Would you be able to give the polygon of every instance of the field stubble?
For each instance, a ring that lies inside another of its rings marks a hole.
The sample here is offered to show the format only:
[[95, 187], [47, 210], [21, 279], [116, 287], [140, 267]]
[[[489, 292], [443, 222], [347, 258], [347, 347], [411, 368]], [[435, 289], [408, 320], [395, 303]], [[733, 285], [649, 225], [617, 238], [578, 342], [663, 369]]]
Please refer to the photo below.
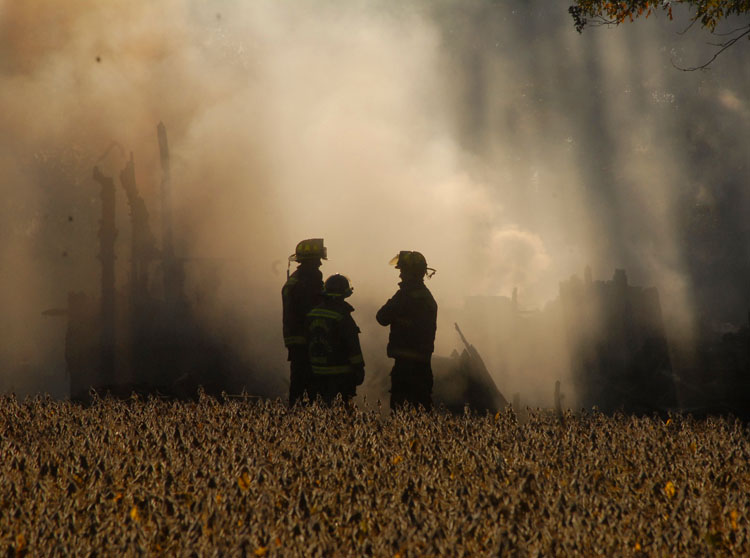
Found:
[[20, 402], [10, 395], [0, 399], [0, 551], [10, 556], [164, 555], [187, 556], [656, 556], [750, 555], [748, 520], [750, 485], [748, 429], [730, 418], [695, 419], [567, 414], [562, 422], [546, 412], [532, 411], [521, 424], [510, 411], [480, 416], [406, 410], [389, 416], [376, 408], [312, 407], [288, 409], [279, 401], [216, 401], [205, 396], [196, 402], [100, 399], [88, 407], [41, 397]]

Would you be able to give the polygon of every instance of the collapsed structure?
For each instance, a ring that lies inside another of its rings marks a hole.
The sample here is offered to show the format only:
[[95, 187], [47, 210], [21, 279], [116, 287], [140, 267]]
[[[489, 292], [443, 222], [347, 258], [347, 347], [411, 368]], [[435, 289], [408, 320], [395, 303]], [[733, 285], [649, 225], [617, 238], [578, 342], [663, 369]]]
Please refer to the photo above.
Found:
[[[519, 309], [516, 290], [512, 296], [482, 296], [466, 297], [463, 319], [481, 326], [475, 333], [476, 343], [486, 353], [498, 385], [512, 394], [515, 408], [520, 396], [536, 390], [545, 407], [552, 405], [553, 381], [562, 379], [562, 391], [570, 396], [568, 402], [575, 408], [597, 408], [604, 412], [649, 413], [688, 412], [695, 414], [730, 414], [750, 419], [750, 316], [747, 324], [737, 328], [726, 326], [724, 331], [703, 321], [695, 338], [669, 340], [657, 288], [630, 285], [625, 269], [616, 269], [611, 280], [593, 280], [590, 268], [586, 268], [582, 278], [574, 276], [560, 283], [558, 296], [541, 310], [527, 311]], [[559, 406], [561, 394], [558, 387], [553, 405]], [[542, 385], [531, 385], [541, 376], [546, 380]]]
[[577, 275], [559, 284], [559, 296], [540, 310], [521, 310], [515, 288], [512, 296], [482, 296], [466, 297], [464, 313], [469, 323], [480, 324], [482, 329], [476, 332], [477, 342], [485, 350], [503, 387], [513, 393], [514, 407], [533, 393], [536, 401], [549, 406], [560, 406], [561, 391], [567, 393], [569, 402], [580, 408], [596, 407], [605, 412], [619, 411], [639, 413], [664, 412], [677, 408], [674, 378], [658, 294], [655, 288], [629, 286], [625, 270], [616, 270], [611, 281], [594, 281], [588, 268], [582, 281]]
[[625, 270], [617, 268], [611, 281], [593, 281], [588, 267], [582, 281], [576, 276], [560, 284], [560, 299], [570, 355], [571, 373], [580, 404], [586, 408], [596, 406], [605, 411], [644, 412], [673, 410], [677, 408], [673, 374], [658, 292], [656, 288], [643, 288], [629, 285]]
[[169, 152], [165, 127], [161, 122], [157, 128], [162, 166], [161, 200], [162, 204], [162, 247], [158, 248], [150, 224], [149, 213], [136, 185], [133, 154], [119, 176], [129, 204], [131, 228], [131, 252], [129, 282], [125, 290], [118, 290], [115, 283], [116, 193], [115, 180], [94, 167], [93, 178], [101, 187], [102, 215], [99, 232], [99, 259], [101, 263], [101, 293], [98, 299], [81, 292], [69, 293], [66, 311], [67, 323], [65, 350], [66, 370], [69, 377], [71, 399], [89, 400], [91, 390], [127, 396], [133, 392], [152, 393], [175, 397], [193, 397], [200, 386], [208, 393], [217, 395], [222, 391], [239, 392], [252, 377], [249, 367], [223, 340], [199, 322], [185, 292], [185, 259], [175, 256], [170, 206]]

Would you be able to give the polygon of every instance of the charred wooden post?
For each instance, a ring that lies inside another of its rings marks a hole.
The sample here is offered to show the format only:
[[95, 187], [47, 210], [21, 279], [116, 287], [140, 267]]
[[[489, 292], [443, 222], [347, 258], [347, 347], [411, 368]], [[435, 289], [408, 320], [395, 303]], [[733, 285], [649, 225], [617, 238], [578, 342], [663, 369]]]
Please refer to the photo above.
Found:
[[157, 131], [160, 153], [160, 160], [162, 169], [161, 192], [162, 216], [163, 250], [165, 256], [170, 256], [174, 257], [172, 225], [171, 219], [170, 160], [168, 142], [165, 125], [161, 122], [157, 126]]
[[117, 234], [115, 223], [115, 188], [113, 179], [102, 174], [98, 167], [94, 167], [93, 178], [101, 185], [102, 215], [99, 232], [100, 250], [98, 257], [102, 263], [101, 290], [101, 372], [102, 383], [109, 384], [113, 383], [115, 367], [115, 245]]
[[120, 174], [121, 183], [125, 191], [130, 208], [130, 213], [132, 228], [132, 255], [130, 280], [131, 284], [131, 295], [135, 304], [147, 295], [148, 285], [148, 277], [149, 267], [157, 252], [155, 241], [149, 222], [149, 215], [144, 201], [138, 190], [136, 183], [133, 153], [131, 152], [129, 161]]
[[523, 407], [521, 401], [520, 393], [517, 392], [513, 394], [512, 399], [511, 408], [516, 418], [517, 424], [525, 424], [528, 420], [528, 414], [526, 408]]
[[564, 424], [564, 416], [562, 408], [562, 400], [563, 396], [560, 389], [561, 383], [558, 379], [555, 383], [554, 396], [554, 406], [556, 415], [561, 425]]
[[161, 189], [162, 221], [162, 258], [165, 302], [170, 309], [174, 310], [181, 306], [184, 301], [184, 274], [181, 262], [175, 257], [171, 209], [171, 186], [170, 159], [166, 128], [161, 121], [157, 127], [162, 172]]

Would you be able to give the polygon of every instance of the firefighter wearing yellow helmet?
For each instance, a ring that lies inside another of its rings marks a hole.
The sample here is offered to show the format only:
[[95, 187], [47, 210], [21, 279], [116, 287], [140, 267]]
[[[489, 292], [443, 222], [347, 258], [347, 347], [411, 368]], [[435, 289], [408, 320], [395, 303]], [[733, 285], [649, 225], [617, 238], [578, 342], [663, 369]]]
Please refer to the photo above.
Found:
[[425, 276], [430, 277], [435, 273], [434, 269], [428, 267], [425, 257], [418, 251], [402, 251], [389, 262], [400, 270], [400, 278], [399, 289], [376, 314], [376, 319], [381, 325], [390, 327], [387, 355], [395, 360], [391, 375], [391, 392], [390, 407], [394, 409], [406, 403], [430, 409], [432, 405], [431, 395], [433, 383], [433, 377], [431, 367], [431, 358], [434, 348], [438, 305], [424, 282]]
[[322, 301], [323, 283], [320, 267], [323, 259], [327, 259], [327, 250], [322, 239], [307, 239], [298, 243], [293, 254], [289, 256], [289, 263], [297, 261], [298, 267], [288, 278], [282, 289], [284, 343], [288, 351], [288, 358], [290, 365], [289, 405], [291, 406], [301, 399], [306, 390], [311, 396], [311, 371], [305, 335], [305, 318], [308, 312]]
[[356, 386], [361, 385], [364, 379], [364, 362], [359, 340], [359, 329], [351, 315], [354, 309], [345, 299], [352, 295], [353, 289], [348, 278], [340, 274], [334, 274], [325, 280], [323, 300], [306, 315], [306, 331], [309, 355], [312, 373], [312, 389], [315, 396], [320, 396], [325, 403], [330, 404], [340, 393], [344, 401], [349, 401], [356, 393]]

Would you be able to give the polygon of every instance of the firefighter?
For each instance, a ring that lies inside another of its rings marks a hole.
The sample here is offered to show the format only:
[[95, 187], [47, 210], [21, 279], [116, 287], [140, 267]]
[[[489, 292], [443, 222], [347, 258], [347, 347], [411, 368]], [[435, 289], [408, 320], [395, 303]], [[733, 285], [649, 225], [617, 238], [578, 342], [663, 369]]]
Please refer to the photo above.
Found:
[[433, 385], [433, 377], [431, 367], [431, 358], [434, 348], [437, 314], [437, 304], [429, 290], [424, 283], [424, 276], [431, 277], [436, 271], [427, 267], [426, 258], [418, 251], [402, 251], [389, 262], [400, 270], [400, 278], [399, 289], [376, 314], [377, 322], [384, 326], [391, 326], [387, 351], [387, 356], [394, 359], [394, 364], [391, 374], [391, 393], [390, 406], [393, 410], [407, 402], [415, 406], [420, 405], [429, 410], [432, 406], [431, 394]]
[[288, 358], [290, 368], [289, 406], [301, 400], [305, 390], [311, 395], [310, 381], [311, 373], [305, 335], [305, 318], [308, 312], [322, 300], [323, 282], [320, 267], [323, 260], [327, 259], [327, 250], [322, 239], [307, 239], [298, 243], [294, 253], [289, 258], [290, 265], [293, 261], [299, 264], [296, 270], [290, 276], [287, 270], [287, 280], [282, 289], [284, 343], [288, 351]]
[[346, 402], [356, 395], [356, 386], [361, 385], [364, 379], [364, 363], [359, 340], [359, 329], [351, 315], [354, 309], [345, 299], [352, 294], [353, 289], [348, 278], [340, 274], [334, 274], [325, 281], [322, 302], [309, 312], [306, 319], [306, 333], [313, 380], [312, 380], [314, 396], [320, 396], [325, 403], [330, 404], [339, 393]]

